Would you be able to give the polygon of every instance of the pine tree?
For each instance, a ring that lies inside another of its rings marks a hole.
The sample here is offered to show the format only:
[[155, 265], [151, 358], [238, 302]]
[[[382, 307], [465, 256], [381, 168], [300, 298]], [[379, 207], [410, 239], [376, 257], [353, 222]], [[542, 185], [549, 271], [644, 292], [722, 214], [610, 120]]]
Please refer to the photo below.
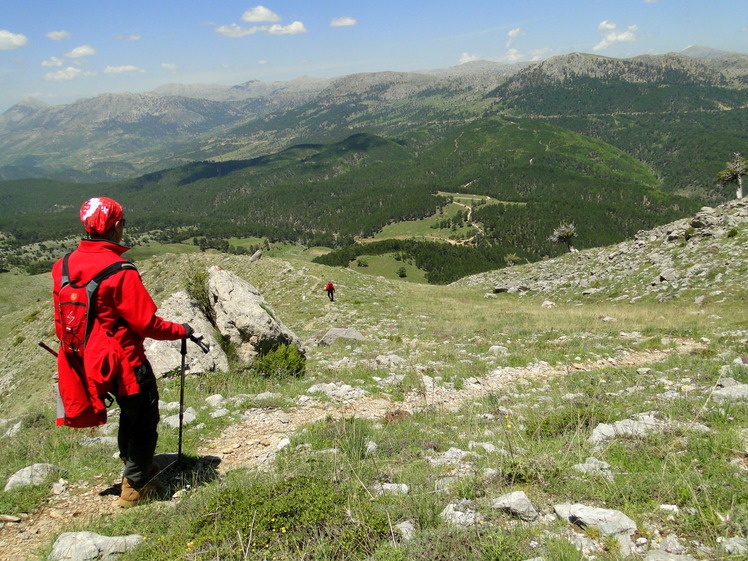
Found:
[[553, 242], [562, 243], [566, 244], [568, 249], [571, 253], [574, 249], [572, 245], [572, 241], [577, 235], [576, 228], [573, 223], [561, 223], [554, 231], [552, 235], [548, 239]]
[[737, 185], [736, 196], [739, 200], [743, 198], [742, 176], [748, 175], [748, 160], [742, 157], [739, 153], [735, 153], [732, 161], [727, 163], [727, 168], [717, 174], [717, 178], [719, 183], [724, 186], [735, 183]]

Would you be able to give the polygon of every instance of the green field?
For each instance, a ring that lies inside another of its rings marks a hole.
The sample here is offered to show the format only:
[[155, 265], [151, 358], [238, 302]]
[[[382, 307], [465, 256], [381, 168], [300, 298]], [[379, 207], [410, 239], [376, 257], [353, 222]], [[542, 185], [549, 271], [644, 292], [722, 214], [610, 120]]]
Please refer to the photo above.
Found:
[[[350, 269], [369, 275], [378, 276], [393, 280], [397, 279], [413, 283], [426, 283], [425, 272], [419, 269], [409, 260], [397, 260], [395, 254], [391, 253], [390, 254], [376, 255], [362, 257], [350, 264]], [[400, 276], [399, 271], [402, 267], [406, 276]]]

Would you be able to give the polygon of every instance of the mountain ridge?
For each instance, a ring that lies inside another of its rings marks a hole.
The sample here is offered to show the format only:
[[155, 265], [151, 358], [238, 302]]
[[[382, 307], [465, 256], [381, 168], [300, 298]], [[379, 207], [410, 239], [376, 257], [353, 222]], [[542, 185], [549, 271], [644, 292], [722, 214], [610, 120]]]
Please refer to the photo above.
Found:
[[[692, 57], [676, 53], [620, 59], [577, 53], [534, 63], [507, 64], [478, 61], [450, 68], [415, 72], [383, 72], [354, 74], [331, 79], [304, 77], [287, 82], [247, 82], [233, 86], [167, 85], [146, 94], [106, 94], [59, 106], [46, 106], [30, 101], [20, 102], [0, 115], [0, 178], [45, 177], [94, 181], [118, 179], [205, 158], [236, 159], [261, 155], [296, 143], [336, 140], [358, 131], [398, 135], [416, 126], [449, 126], [451, 122], [480, 118], [485, 114], [504, 110], [493, 92], [522, 93], [524, 88], [537, 88], [540, 75], [546, 80], [561, 77], [617, 78], [632, 83], [688, 82], [689, 87], [706, 86], [733, 90], [732, 99], [720, 93], [717, 102], [728, 107], [747, 105], [743, 88], [748, 87], [748, 55], [709, 52], [707, 57]], [[702, 48], [696, 54], [708, 53]]]

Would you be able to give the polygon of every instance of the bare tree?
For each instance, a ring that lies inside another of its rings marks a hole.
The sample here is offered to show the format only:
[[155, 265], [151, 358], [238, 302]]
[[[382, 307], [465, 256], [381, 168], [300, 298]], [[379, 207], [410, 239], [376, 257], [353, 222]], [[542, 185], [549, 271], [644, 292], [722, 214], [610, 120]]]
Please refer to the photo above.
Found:
[[742, 176], [748, 175], [748, 160], [736, 152], [733, 160], [727, 163], [727, 168], [717, 174], [718, 181], [721, 185], [725, 186], [733, 183], [737, 185], [736, 196], [739, 200], [743, 198]]
[[514, 266], [515, 264], [519, 262], [520, 258], [516, 253], [509, 253], [504, 256], [504, 260], [507, 266], [510, 267]]
[[553, 242], [562, 243], [566, 244], [569, 252], [573, 252], [575, 251], [572, 245], [572, 241], [577, 235], [576, 228], [573, 223], [562, 223], [554, 231], [552, 235], [548, 239]]

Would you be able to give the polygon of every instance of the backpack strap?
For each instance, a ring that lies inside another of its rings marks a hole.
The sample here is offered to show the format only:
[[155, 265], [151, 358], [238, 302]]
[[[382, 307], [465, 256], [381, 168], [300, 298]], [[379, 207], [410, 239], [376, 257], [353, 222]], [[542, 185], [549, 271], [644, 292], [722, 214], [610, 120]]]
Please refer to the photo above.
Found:
[[[84, 346], [87, 341], [88, 337], [91, 332], [96, 314], [95, 305], [95, 296], [102, 281], [120, 271], [130, 269], [137, 270], [134, 264], [128, 261], [118, 261], [109, 265], [97, 274], [85, 285], [89, 308], [89, 312], [87, 316], [87, 322], [84, 340]], [[65, 270], [66, 261], [63, 261], [63, 279], [65, 274]]]
[[72, 252], [70, 252], [64, 256], [62, 264], [61, 287], [63, 287], [70, 284], [69, 271], [68, 264], [68, 260]]

